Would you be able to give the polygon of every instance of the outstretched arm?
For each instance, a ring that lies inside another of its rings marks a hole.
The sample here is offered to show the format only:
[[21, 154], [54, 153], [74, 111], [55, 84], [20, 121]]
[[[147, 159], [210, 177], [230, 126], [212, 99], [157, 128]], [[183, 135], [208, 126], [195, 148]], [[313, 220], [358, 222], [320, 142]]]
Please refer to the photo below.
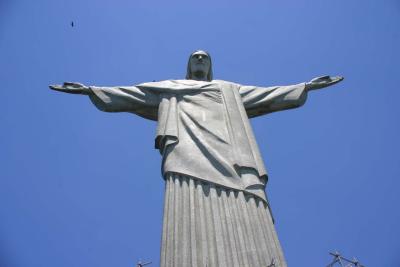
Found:
[[310, 82], [287, 86], [262, 87], [250, 86], [241, 86], [239, 90], [244, 106], [249, 117], [255, 117], [277, 111], [299, 107], [305, 103], [308, 91], [319, 89], [335, 84], [343, 80], [343, 77], [337, 77], [323, 76], [311, 80]]
[[88, 95], [95, 106], [102, 111], [111, 112], [130, 112], [151, 120], [157, 120], [157, 114], [159, 102], [159, 97], [151, 87], [152, 86], [142, 86], [116, 87], [100, 87], [90, 86], [90, 87], [77, 83], [66, 82], [62, 85], [51, 85], [50, 88], [56, 91], [74, 94]]

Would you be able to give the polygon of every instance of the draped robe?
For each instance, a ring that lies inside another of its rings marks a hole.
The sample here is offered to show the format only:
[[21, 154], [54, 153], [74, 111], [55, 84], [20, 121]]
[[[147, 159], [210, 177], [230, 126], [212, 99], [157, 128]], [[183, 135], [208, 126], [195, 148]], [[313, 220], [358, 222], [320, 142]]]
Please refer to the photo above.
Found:
[[249, 119], [255, 117], [277, 111], [298, 107], [305, 103], [307, 95], [304, 83], [288, 86], [261, 87], [247, 86], [220, 80], [205, 81], [187, 80], [166, 80], [166, 81], [143, 83], [135, 86], [109, 87], [90, 87], [91, 92], [90, 99], [100, 110], [108, 112], [128, 112], [136, 114], [147, 119], [159, 121], [155, 139], [155, 148], [159, 150], [163, 158], [162, 163], [162, 174], [164, 178], [169, 173], [182, 174], [227, 188], [233, 189], [253, 194], [266, 201], [264, 190], [268, 176], [251, 127]]

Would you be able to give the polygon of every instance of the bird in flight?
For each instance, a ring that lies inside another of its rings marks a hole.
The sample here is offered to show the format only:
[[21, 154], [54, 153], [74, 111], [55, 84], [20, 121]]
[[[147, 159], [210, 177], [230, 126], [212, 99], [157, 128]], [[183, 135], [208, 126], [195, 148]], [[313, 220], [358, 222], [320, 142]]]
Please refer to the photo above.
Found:
[[75, 22], [71, 21], [71, 27], [74, 27], [74, 23]]

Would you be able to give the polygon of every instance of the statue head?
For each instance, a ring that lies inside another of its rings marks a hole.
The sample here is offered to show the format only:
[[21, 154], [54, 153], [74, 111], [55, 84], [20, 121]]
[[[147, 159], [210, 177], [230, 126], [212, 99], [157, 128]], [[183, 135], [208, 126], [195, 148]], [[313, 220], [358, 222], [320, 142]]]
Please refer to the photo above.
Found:
[[186, 79], [209, 81], [213, 80], [212, 64], [210, 55], [206, 52], [201, 50], [197, 50], [191, 54], [188, 61]]

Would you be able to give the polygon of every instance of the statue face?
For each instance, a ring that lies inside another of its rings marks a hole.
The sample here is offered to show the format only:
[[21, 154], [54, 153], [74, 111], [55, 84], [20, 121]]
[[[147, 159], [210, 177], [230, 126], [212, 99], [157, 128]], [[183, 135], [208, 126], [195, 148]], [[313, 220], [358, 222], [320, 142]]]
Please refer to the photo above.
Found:
[[198, 51], [193, 54], [192, 55], [189, 62], [190, 66], [190, 69], [192, 73], [200, 72], [204, 73], [205, 78], [207, 76], [210, 69], [211, 63], [211, 61], [209, 57], [206, 52], [202, 51]]

